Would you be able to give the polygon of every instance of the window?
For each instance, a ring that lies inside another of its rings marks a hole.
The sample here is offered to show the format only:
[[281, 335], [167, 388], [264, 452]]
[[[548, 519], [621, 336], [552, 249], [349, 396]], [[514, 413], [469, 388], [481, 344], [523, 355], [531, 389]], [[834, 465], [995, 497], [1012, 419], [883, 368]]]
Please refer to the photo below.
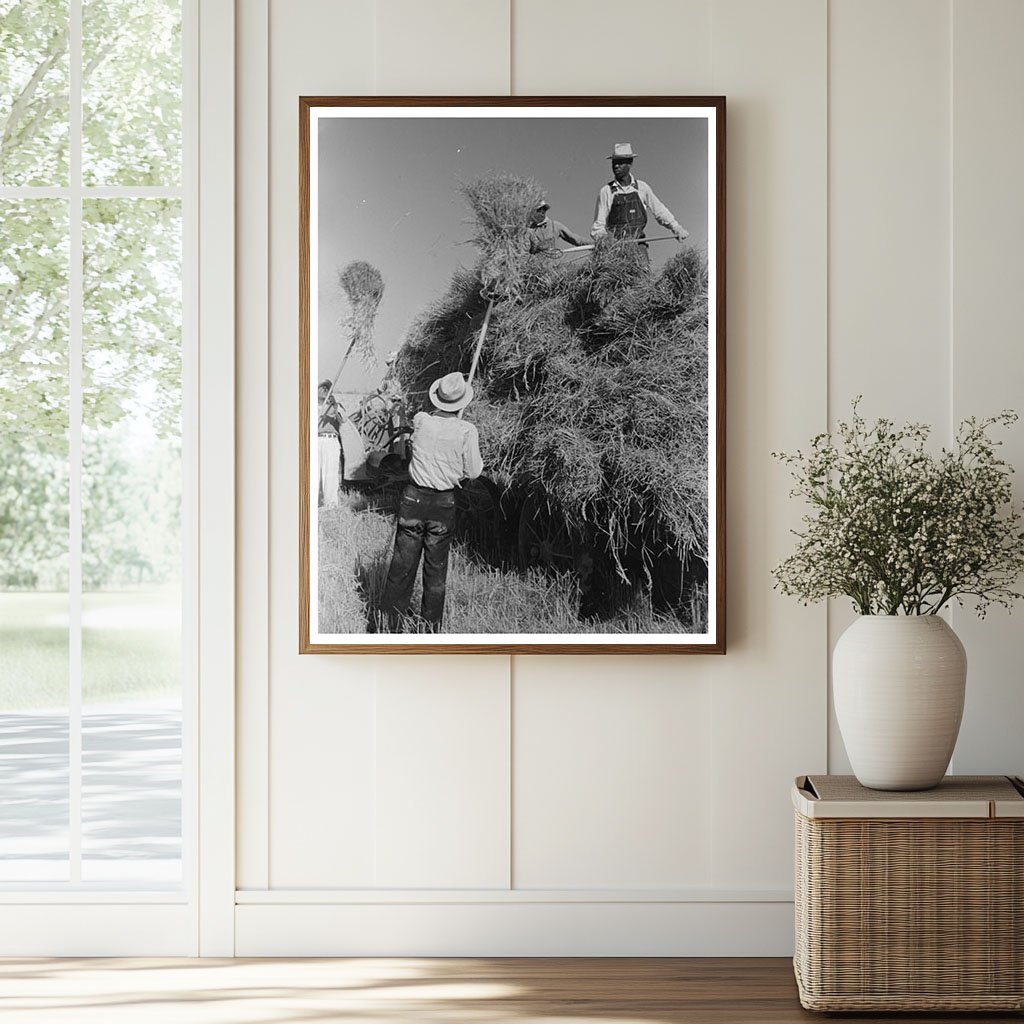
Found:
[[193, 245], [183, 140], [183, 5], [181, 0], [0, 0], [0, 884], [10, 887], [115, 887], [151, 890], [182, 887], [184, 774], [193, 641], [188, 594], [194, 578], [190, 534], [192, 426], [182, 414], [190, 357], [182, 282]]

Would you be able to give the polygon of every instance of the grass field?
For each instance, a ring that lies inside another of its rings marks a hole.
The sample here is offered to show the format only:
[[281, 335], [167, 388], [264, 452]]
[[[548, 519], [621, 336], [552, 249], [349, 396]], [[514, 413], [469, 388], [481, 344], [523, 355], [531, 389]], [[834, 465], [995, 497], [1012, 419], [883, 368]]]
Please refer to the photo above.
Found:
[[[175, 694], [181, 691], [180, 618], [180, 593], [174, 588], [85, 594], [83, 598], [83, 701], [90, 703]], [[67, 706], [68, 699], [68, 598], [63, 594], [29, 592], [0, 592], [0, 710]]]
[[[522, 572], [494, 568], [473, 559], [457, 541], [451, 549], [446, 597], [444, 627], [445, 633], [677, 633], [686, 629], [675, 617], [654, 613], [647, 599], [602, 621], [581, 621], [578, 616], [580, 597], [577, 580], [570, 574], [551, 575], [537, 568]], [[359, 510], [359, 496], [350, 496], [336, 509], [320, 509], [319, 530], [319, 611], [321, 632], [358, 634], [368, 632], [368, 609], [379, 602], [390, 562], [394, 533], [393, 518], [371, 510]], [[413, 597], [413, 609], [419, 607], [420, 585], [418, 581]], [[409, 631], [418, 631], [414, 620], [407, 623]]]

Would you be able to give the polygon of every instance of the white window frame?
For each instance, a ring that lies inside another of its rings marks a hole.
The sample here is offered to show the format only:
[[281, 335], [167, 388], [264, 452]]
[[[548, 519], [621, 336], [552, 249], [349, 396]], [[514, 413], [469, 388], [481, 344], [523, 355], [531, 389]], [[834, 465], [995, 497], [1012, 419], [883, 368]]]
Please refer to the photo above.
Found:
[[188, 0], [198, 5], [199, 70], [198, 151], [199, 258], [197, 267], [198, 301], [199, 500], [199, 549], [198, 852], [198, 953], [202, 956], [233, 956], [235, 927], [235, 429], [235, 0]]
[[[69, 731], [70, 743], [71, 881], [67, 883], [13, 883], [0, 886], [0, 955], [234, 955], [234, 0], [183, 0], [183, 161], [180, 187], [83, 186], [81, 92], [82, 0], [70, 0], [69, 179], [67, 187], [2, 187], [2, 198], [59, 198], [67, 200], [70, 231], [69, 273], [70, 501], [70, 658]], [[182, 886], [144, 891], [111, 883], [81, 883], [81, 689], [82, 217], [85, 198], [179, 198], [183, 214], [183, 471]]]

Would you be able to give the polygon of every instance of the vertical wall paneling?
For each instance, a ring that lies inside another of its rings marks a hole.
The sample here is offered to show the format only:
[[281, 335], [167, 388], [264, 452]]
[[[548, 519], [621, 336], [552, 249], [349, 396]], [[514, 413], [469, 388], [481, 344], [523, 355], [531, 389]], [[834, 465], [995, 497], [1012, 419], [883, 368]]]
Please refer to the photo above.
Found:
[[678, 657], [648, 657], [639, 665], [630, 657], [591, 658], [583, 667], [578, 658], [516, 657], [514, 776], [514, 886], [521, 889], [664, 889], [708, 886], [711, 872], [708, 822], [710, 786], [710, 695], [699, 673], [692, 681], [681, 671]]
[[[1015, 0], [954, 0], [952, 7], [953, 144], [952, 149], [953, 213], [953, 289], [952, 416], [954, 424], [968, 416], [984, 416], [1009, 407], [1024, 415], [1024, 315], [1020, 299], [1024, 293], [1024, 259], [1020, 256], [1024, 231], [1024, 192], [1020, 180], [1024, 161], [1024, 136], [1020, 129], [1020, 112], [1024, 104], [1024, 73], [1019, 48], [1024, 35], [1024, 6]], [[980, 622], [968, 608], [954, 611], [954, 625], [967, 650], [969, 667], [965, 717], [953, 764], [959, 773], [1024, 773], [1024, 748], [1020, 724], [1024, 719], [1024, 689], [1021, 685], [1021, 666], [1024, 662], [1024, 604], [1018, 604], [1011, 616], [998, 608]], [[1000, 431], [1001, 455], [1017, 468], [1016, 499], [1024, 498], [1024, 425], [1018, 423], [1010, 432]]]
[[[701, 886], [710, 882], [710, 729], [709, 658], [566, 658], [524, 656], [515, 658], [513, 773], [513, 844], [514, 884], [517, 888]], [[710, 92], [711, 0], [643, 0], [623, 12], [604, 4], [518, 0], [513, 5], [513, 86], [518, 95], [706, 94]], [[608, 173], [604, 164], [594, 167], [594, 194]], [[671, 169], [648, 167], [652, 184]]]
[[269, 69], [268, 0], [254, 0], [237, 6], [237, 50], [242, 56], [237, 69], [236, 200], [237, 208], [245, 212], [236, 225], [236, 269], [240, 299], [237, 305], [237, 474], [238, 504], [236, 512], [237, 550], [245, 555], [239, 561], [236, 591], [239, 641], [236, 656], [238, 803], [237, 884], [239, 888], [266, 888], [269, 884], [269, 565], [269, 426], [268, 422], [269, 206]]
[[[939, 444], [948, 438], [950, 254], [949, 226], [949, 5], [928, 0], [831, 0], [829, 7], [829, 278], [828, 383], [830, 426], [848, 417], [852, 397], [863, 395], [861, 410], [867, 418], [886, 416], [898, 422], [920, 420], [933, 424]], [[854, 617], [850, 601], [838, 600], [830, 605], [829, 650]], [[836, 772], [850, 770], [840, 734], [832, 722], [829, 767]]]
[[377, 0], [375, 44], [376, 70], [375, 93], [383, 95], [506, 95], [509, 91], [509, 0], [396, 0]]
[[[866, 414], [928, 420], [944, 441], [960, 416], [1018, 405], [1024, 386], [1018, 310], [1024, 213], [1016, 172], [1024, 157], [1013, 119], [1024, 95], [1014, 44], [1024, 32], [1019, 0], [775, 0], [643, 0], [626, 10], [605, 0], [431, 0], [268, 0], [269, 32], [249, 5], [239, 19], [238, 211], [240, 254], [239, 373], [239, 866], [241, 885], [270, 890], [239, 895], [237, 950], [242, 953], [786, 953], [791, 934], [789, 781], [798, 773], [846, 766], [839, 738], [827, 756], [827, 664], [830, 645], [849, 619], [844, 603], [807, 609], [770, 591], [770, 567], [789, 551], [801, 511], [770, 451], [796, 448], [847, 412], [850, 397], [863, 391]], [[297, 656], [296, 380], [297, 98], [300, 94], [503, 93], [721, 93], [728, 97], [728, 545], [729, 653], [723, 658], [486, 658], [302, 657]], [[971, 658], [968, 709], [955, 763], [957, 771], [1024, 771], [1012, 723], [1022, 717], [1019, 624], [997, 612], [979, 624], [963, 612], [955, 617]], [[1024, 427], [1017, 427], [1003, 451], [1024, 467]], [[269, 189], [268, 257], [257, 253]], [[261, 668], [259, 622], [269, 623], [267, 669]], [[269, 129], [260, 124], [259, 91], [268, 91]], [[266, 86], [252, 62], [268, 60]]]
[[444, 659], [408, 657], [389, 661], [397, 671], [380, 672], [377, 687], [375, 792], [375, 882], [378, 888], [509, 888], [509, 659], [500, 655]]
[[[427, 658], [381, 658], [377, 697], [375, 824], [376, 885], [401, 886], [506, 888], [509, 884], [509, 658], [501, 657], [438, 656]], [[376, 6], [375, 92], [382, 94], [457, 95], [506, 95], [509, 91], [509, 0], [379, 0]]]
[[807, 608], [771, 592], [770, 569], [789, 550], [798, 516], [783, 473], [770, 457], [771, 450], [794, 448], [825, 426], [826, 234], [826, 7], [814, 0], [793, 0], [764, 4], [754, 0], [718, 0], [714, 5], [712, 64], [714, 90], [728, 97], [728, 370], [728, 655], [712, 664], [713, 740], [713, 886], [788, 886], [792, 872], [788, 786], [797, 774], [825, 768], [826, 664], [824, 607]]
[[710, 45], [713, 0], [636, 0], [627, 6], [589, 0], [513, 0], [513, 91], [519, 95], [673, 95], [709, 93]]
[[948, 430], [947, 389], [949, 320], [949, 48], [947, 4], [924, 0], [831, 0], [830, 15], [829, 113], [830, 117], [830, 249], [829, 390], [831, 420], [845, 419], [851, 399], [861, 393], [865, 415], [929, 421], [943, 438]]
[[271, 755], [272, 774], [270, 879], [273, 888], [311, 887], [340, 888], [375, 885], [376, 680], [378, 675], [377, 658], [355, 659], [305, 656], [316, 663], [287, 682], [275, 682]]
[[[430, 658], [428, 668], [418, 659], [386, 657], [297, 657], [294, 627], [296, 602], [295, 419], [297, 350], [295, 293], [297, 240], [296, 189], [297, 96], [304, 94], [333, 95], [412, 92], [508, 92], [492, 75], [496, 63], [508, 60], [508, 5], [480, 4], [451, 4], [442, 12], [434, 5], [351, 3], [343, 5], [271, 2], [271, 237], [272, 280], [292, 283], [274, 287], [271, 303], [271, 647], [270, 874], [272, 886], [366, 887], [376, 884], [378, 857], [387, 877], [413, 877], [417, 846], [397, 832], [397, 817], [376, 804], [378, 743], [395, 752], [389, 713], [396, 706], [387, 697], [413, 670], [433, 697], [436, 714], [451, 721], [462, 720], [464, 699], [442, 683], [445, 677], [457, 677], [472, 664], [482, 690], [504, 689], [503, 697], [481, 710], [480, 734], [507, 733], [507, 659]], [[507, 886], [508, 835], [506, 825], [501, 853], [476, 869]], [[396, 47], [375, 53], [375, 38], [413, 38], [417, 47], [396, 65]], [[465, 778], [496, 780], [490, 759], [486, 764], [458, 762]], [[507, 767], [505, 780], [489, 796], [499, 808], [508, 806]], [[407, 748], [393, 766], [415, 772], [431, 766], [415, 765]], [[400, 74], [415, 73], [419, 86], [402, 85]], [[379, 717], [378, 686], [383, 694], [384, 717]], [[460, 75], [461, 90], [445, 75]], [[409, 27], [429, 11], [415, 32]], [[308, 841], [314, 818], [316, 842]]]
[[[373, 684], [376, 658], [299, 657], [297, 631], [298, 586], [297, 457], [298, 338], [297, 285], [298, 217], [298, 99], [299, 95], [364, 94], [373, 92], [373, 0], [351, 0], [341, 5], [315, 0], [270, 0], [270, 129], [269, 133], [270, 225], [269, 495], [270, 733], [269, 759], [270, 885], [369, 885], [372, 875]], [[246, 558], [242, 555], [240, 587], [246, 588]], [[246, 210], [245, 217], [262, 217], [263, 210]]]

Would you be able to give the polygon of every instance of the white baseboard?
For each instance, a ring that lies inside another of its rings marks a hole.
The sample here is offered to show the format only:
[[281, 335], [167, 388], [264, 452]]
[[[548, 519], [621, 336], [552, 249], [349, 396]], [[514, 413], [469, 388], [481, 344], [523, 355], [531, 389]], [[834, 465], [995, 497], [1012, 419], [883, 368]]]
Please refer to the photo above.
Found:
[[344, 903], [243, 902], [236, 906], [236, 956], [257, 956], [791, 956], [793, 952], [793, 903], [771, 899], [761, 902], [746, 900], [735, 902], [611, 902], [541, 902], [533, 901], [368, 903], [364, 901]]

